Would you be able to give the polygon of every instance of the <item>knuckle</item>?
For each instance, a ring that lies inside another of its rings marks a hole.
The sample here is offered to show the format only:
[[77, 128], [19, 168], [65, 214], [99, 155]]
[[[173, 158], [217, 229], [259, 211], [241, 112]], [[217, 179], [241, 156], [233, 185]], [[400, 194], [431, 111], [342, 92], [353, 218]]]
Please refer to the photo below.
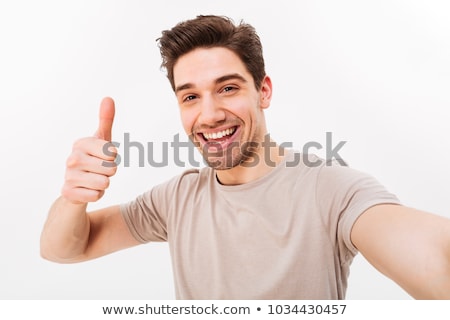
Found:
[[69, 156], [66, 161], [66, 166], [69, 168], [73, 168], [77, 167], [80, 163], [81, 161], [81, 157], [79, 152], [73, 151]]
[[83, 138], [76, 140], [73, 144], [72, 149], [75, 150], [79, 149], [83, 149], [83, 148], [86, 143], [87, 138]]
[[64, 178], [65, 182], [65, 187], [68, 187], [68, 185], [71, 185], [74, 179], [74, 176], [72, 170], [66, 170]]
[[84, 176], [80, 169], [69, 167], [67, 169], [66, 167], [65, 176], [64, 174], [65, 183], [71, 186], [73, 186], [80, 183]]

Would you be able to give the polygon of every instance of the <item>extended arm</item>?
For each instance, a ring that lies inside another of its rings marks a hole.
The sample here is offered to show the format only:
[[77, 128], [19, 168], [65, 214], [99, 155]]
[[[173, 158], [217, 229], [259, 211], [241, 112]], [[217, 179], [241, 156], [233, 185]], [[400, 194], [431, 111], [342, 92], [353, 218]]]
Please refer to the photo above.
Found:
[[398, 205], [378, 205], [369, 209], [360, 216], [353, 227], [351, 237], [354, 244], [370, 263], [382, 273], [396, 282], [413, 297], [417, 299], [450, 299], [450, 220], [436, 215]]

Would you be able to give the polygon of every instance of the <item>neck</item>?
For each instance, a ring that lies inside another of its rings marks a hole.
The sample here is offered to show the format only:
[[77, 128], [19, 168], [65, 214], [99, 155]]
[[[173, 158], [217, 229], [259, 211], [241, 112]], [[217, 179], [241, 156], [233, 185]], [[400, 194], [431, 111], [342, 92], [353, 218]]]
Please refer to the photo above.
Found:
[[266, 175], [274, 169], [281, 162], [284, 157], [284, 153], [281, 147], [271, 140], [267, 146], [259, 147], [255, 155], [245, 162], [233, 168], [225, 170], [216, 170], [216, 176], [220, 183], [224, 185], [236, 185], [248, 183]]

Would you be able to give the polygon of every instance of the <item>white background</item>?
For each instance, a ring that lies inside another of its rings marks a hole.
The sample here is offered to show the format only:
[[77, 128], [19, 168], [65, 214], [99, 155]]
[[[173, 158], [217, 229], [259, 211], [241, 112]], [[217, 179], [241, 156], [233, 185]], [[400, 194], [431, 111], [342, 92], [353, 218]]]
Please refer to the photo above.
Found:
[[[126, 131], [135, 141], [170, 141], [177, 132], [185, 141], [179, 120], [176, 102], [168, 82], [160, 68], [160, 56], [155, 40], [162, 30], [170, 28], [179, 21], [201, 14], [221, 14], [253, 24], [260, 34], [264, 47], [267, 69], [274, 83], [273, 103], [267, 114], [269, 130], [277, 142], [291, 142], [299, 150], [308, 141], [325, 142], [325, 132], [331, 131], [336, 144], [341, 140], [348, 141], [340, 153], [352, 167], [371, 173], [401, 199], [404, 204], [450, 217], [450, 209], [448, 204], [450, 173], [447, 163], [450, 157], [447, 129], [450, 100], [450, 8], [446, 1], [330, 1], [159, 1], [1, 1], [0, 6], [0, 168], [1, 172], [0, 267], [0, 299], [174, 299], [171, 264], [167, 244], [150, 244], [119, 252], [94, 261], [72, 265], [59, 265], [42, 260], [39, 255], [39, 237], [49, 206], [59, 194], [63, 179], [65, 162], [74, 140], [94, 133], [97, 125], [98, 103], [106, 95], [115, 97], [117, 109], [112, 139], [121, 142]], [[184, 170], [173, 165], [166, 168], [138, 167], [136, 163], [128, 168], [120, 167], [105, 198], [89, 207], [93, 209], [130, 200], [152, 186]], [[347, 299], [410, 299], [406, 293], [357, 256], [352, 267]]]

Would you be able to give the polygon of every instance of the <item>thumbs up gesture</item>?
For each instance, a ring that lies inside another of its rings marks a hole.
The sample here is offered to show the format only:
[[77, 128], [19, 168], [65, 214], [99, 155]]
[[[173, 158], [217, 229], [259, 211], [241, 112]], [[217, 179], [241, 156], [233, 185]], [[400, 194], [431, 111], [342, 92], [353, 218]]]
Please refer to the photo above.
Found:
[[[88, 137], [77, 140], [73, 145], [72, 151], [66, 162], [65, 182], [61, 192], [63, 197], [75, 204], [83, 204], [96, 201], [102, 197], [110, 182], [110, 177], [116, 173], [117, 167], [114, 162], [117, 151], [115, 147], [110, 143], [112, 138], [112, 128], [115, 112], [115, 108], [114, 101], [110, 98], [104, 98], [101, 103], [100, 107], [98, 128], [93, 137]], [[107, 152], [104, 151], [107, 146]]]
[[109, 97], [103, 99], [100, 106], [99, 119], [99, 126], [94, 136], [98, 138], [106, 141], [111, 142], [112, 137], [112, 127], [115, 114], [115, 108], [114, 101]]

